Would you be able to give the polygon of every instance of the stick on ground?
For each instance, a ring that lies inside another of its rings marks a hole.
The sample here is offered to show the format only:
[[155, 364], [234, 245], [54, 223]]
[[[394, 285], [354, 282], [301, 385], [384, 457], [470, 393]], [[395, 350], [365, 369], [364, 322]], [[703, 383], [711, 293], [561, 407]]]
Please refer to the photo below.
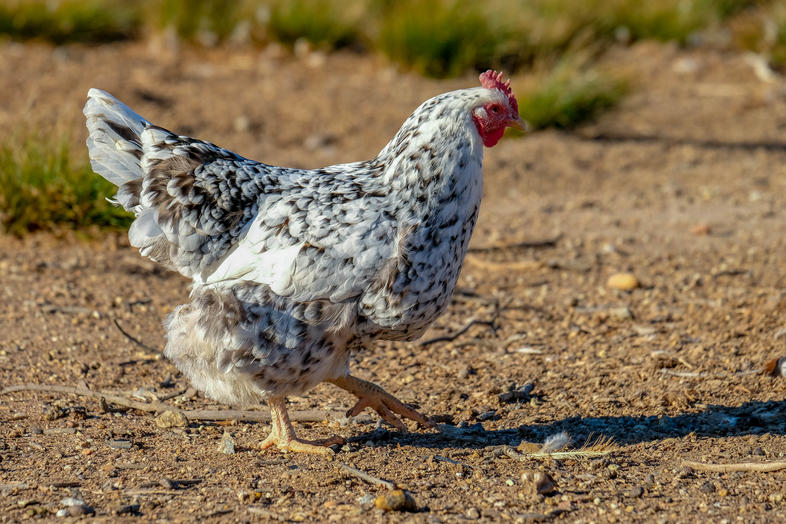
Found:
[[438, 342], [453, 341], [468, 331], [473, 326], [477, 324], [485, 325], [493, 329], [495, 325], [495, 320], [482, 320], [472, 319], [460, 330], [451, 335], [440, 336], [426, 340], [420, 343], [421, 347], [424, 347]]
[[786, 461], [777, 462], [755, 463], [710, 464], [688, 461], [684, 461], [682, 465], [701, 471], [720, 472], [724, 473], [729, 472], [768, 472], [777, 471], [782, 469], [786, 469]]
[[[120, 395], [109, 392], [94, 391], [83, 387], [77, 387], [53, 385], [23, 384], [6, 387], [0, 391], [0, 395], [23, 391], [31, 391], [72, 394], [93, 398], [102, 398], [106, 401], [125, 407], [151, 413], [157, 412], [170, 411], [184, 414], [188, 420], [210, 420], [214, 421], [229, 420], [263, 422], [270, 422], [270, 416], [268, 412], [244, 410], [183, 410], [162, 402], [143, 402], [132, 400]], [[305, 410], [301, 411], [293, 411], [289, 413], [291, 420], [303, 422], [320, 422], [326, 419], [328, 415], [342, 416], [338, 412], [334, 413], [321, 410]]]
[[342, 471], [374, 485], [380, 486], [390, 490], [396, 489], [396, 484], [392, 482], [375, 477], [367, 473], [342, 463], [338, 463], [338, 468]]

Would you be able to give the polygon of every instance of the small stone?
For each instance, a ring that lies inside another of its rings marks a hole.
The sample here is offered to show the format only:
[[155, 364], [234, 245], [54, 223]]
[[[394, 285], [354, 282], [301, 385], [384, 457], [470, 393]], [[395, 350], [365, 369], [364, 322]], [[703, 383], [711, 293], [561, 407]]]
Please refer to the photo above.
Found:
[[110, 439], [108, 442], [109, 447], [115, 449], [131, 449], [132, 445], [131, 441], [126, 439]]
[[164, 429], [183, 427], [188, 426], [188, 419], [182, 412], [168, 411], [163, 412], [155, 418], [155, 423], [157, 427]]
[[78, 505], [82, 505], [86, 504], [82, 500], [72, 497], [68, 497], [61, 500], [61, 505], [68, 507]]
[[225, 431], [219, 443], [218, 447], [218, 451], [225, 454], [229, 455], [235, 453], [235, 442], [233, 438], [229, 432]]
[[375, 501], [375, 506], [379, 509], [386, 511], [415, 511], [417, 507], [415, 501], [410, 494], [400, 489], [398, 489], [384, 493], [378, 496]]
[[709, 225], [705, 223], [700, 223], [692, 227], [690, 231], [693, 235], [701, 236], [705, 236], [710, 233], [711, 229]]
[[115, 515], [138, 515], [140, 511], [140, 504], [128, 504], [126, 505], [121, 505], [115, 509]]
[[753, 449], [752, 454], [756, 456], [765, 456], [765, 452], [762, 447], [757, 447]]
[[170, 489], [175, 489], [175, 485], [173, 481], [165, 477], [159, 481], [159, 485], [164, 488], [167, 489], [172, 490]]
[[786, 357], [780, 357], [769, 362], [765, 365], [764, 370], [764, 374], [775, 377], [781, 377], [786, 376]]
[[644, 490], [642, 487], [637, 485], [630, 489], [629, 496], [634, 498], [638, 498], [643, 496]]
[[629, 291], [638, 288], [640, 284], [636, 277], [630, 273], [618, 273], [611, 275], [607, 281], [607, 287], [620, 290]]
[[59, 517], [65, 517], [69, 515], [69, 513], [68, 509], [62, 508], [56, 512], [56, 516]]
[[541, 471], [532, 470], [528, 470], [523, 472], [521, 477], [524, 484], [532, 492], [539, 495], [547, 495], [555, 493], [557, 490], [557, 486], [555, 482], [548, 474]]
[[633, 312], [626, 306], [618, 307], [609, 309], [609, 315], [616, 318], [623, 319], [630, 319], [634, 317]]
[[95, 510], [91, 507], [84, 504], [79, 504], [75, 505], [67, 507], [68, 514], [73, 517], [75, 517], [95, 514]]
[[481, 514], [480, 514], [479, 510], [473, 507], [468, 510], [467, 509], [466, 516], [468, 519], [476, 520], [480, 518]]
[[700, 491], [707, 494], [712, 493], [716, 490], [715, 489], [714, 485], [709, 482], [704, 482], [700, 487]]
[[370, 494], [366, 494], [357, 498], [357, 502], [359, 506], [364, 509], [369, 509], [375, 505], [375, 497]]

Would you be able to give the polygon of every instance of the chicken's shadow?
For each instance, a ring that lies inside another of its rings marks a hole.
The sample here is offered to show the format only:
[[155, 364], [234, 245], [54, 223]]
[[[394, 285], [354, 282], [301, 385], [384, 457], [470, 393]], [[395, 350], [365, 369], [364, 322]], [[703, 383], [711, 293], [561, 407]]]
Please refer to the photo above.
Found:
[[[563, 431], [568, 433], [575, 442], [581, 443], [588, 439], [600, 436], [612, 438], [617, 444], [626, 445], [687, 436], [692, 433], [701, 437], [725, 437], [768, 433], [786, 436], [786, 401], [752, 401], [739, 406], [709, 405], [700, 411], [669, 416], [659, 415], [582, 417], [570, 417], [544, 424], [528, 424], [508, 429], [487, 430], [479, 423], [465, 427], [441, 426], [441, 433], [416, 432], [403, 434], [380, 429], [352, 437], [353, 441], [366, 442], [371, 441], [376, 445], [397, 444], [428, 448], [481, 448], [504, 445], [516, 445], [522, 440], [541, 442], [550, 436]], [[538, 409], [547, 409], [547, 405]]]

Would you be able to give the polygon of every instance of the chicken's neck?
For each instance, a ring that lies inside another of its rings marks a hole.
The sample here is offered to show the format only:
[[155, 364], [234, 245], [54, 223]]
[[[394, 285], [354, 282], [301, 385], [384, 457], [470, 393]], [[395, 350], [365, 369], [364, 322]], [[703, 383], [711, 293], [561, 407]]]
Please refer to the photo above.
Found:
[[444, 118], [434, 121], [419, 122], [415, 114], [409, 119], [376, 159], [382, 168], [379, 179], [382, 186], [390, 195], [389, 201], [397, 207], [395, 214], [399, 220], [412, 225], [433, 220], [435, 213], [447, 220], [453, 220], [449, 214], [460, 220], [475, 212], [480, 200], [482, 180], [483, 145], [470, 119]]

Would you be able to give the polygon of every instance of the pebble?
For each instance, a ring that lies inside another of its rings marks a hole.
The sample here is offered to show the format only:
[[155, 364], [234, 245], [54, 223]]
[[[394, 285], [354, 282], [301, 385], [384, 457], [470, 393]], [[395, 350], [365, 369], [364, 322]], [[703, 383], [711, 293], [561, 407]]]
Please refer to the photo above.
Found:
[[135, 515], [139, 514], [140, 508], [140, 504], [128, 504], [126, 505], [121, 505], [115, 509], [115, 515]]
[[182, 427], [186, 427], [188, 424], [188, 418], [182, 413], [168, 410], [163, 412], [155, 418], [155, 423], [157, 427], [164, 429]]
[[765, 374], [773, 377], [786, 376], [786, 357], [780, 357], [769, 362], [765, 365], [764, 370]]
[[621, 307], [611, 308], [609, 310], [609, 315], [612, 317], [622, 319], [630, 319], [634, 317], [632, 311], [626, 306]]
[[631, 273], [618, 273], [611, 275], [607, 281], [607, 287], [620, 290], [629, 291], [638, 288], [640, 284], [636, 277]]
[[634, 498], [638, 498], [643, 496], [644, 490], [642, 487], [637, 485], [630, 489], [629, 496]]
[[521, 477], [524, 485], [528, 487], [530, 491], [540, 495], [546, 495], [554, 493], [557, 491], [557, 486], [554, 480], [548, 474], [541, 471], [531, 470], [527, 470], [522, 473]]
[[95, 514], [95, 510], [91, 507], [84, 504], [80, 504], [78, 505], [72, 505], [67, 508], [68, 515], [75, 517], [87, 515], [91, 515]]
[[130, 440], [122, 439], [112, 439], [108, 441], [109, 447], [115, 449], [129, 449], [133, 446]]
[[711, 229], [709, 225], [705, 223], [700, 223], [692, 227], [690, 231], [693, 235], [704, 236], [708, 235], [710, 233]]
[[481, 514], [480, 514], [479, 510], [473, 507], [468, 510], [467, 509], [466, 516], [468, 519], [476, 520], [480, 518]]
[[375, 505], [375, 497], [370, 494], [366, 494], [362, 496], [357, 498], [357, 502], [359, 506], [364, 509], [369, 509]]
[[410, 494], [400, 489], [395, 490], [384, 493], [378, 496], [375, 501], [375, 506], [379, 509], [386, 511], [415, 511], [417, 507], [415, 500]]
[[229, 455], [235, 453], [235, 442], [233, 438], [229, 432], [225, 431], [219, 443], [218, 447], [218, 451], [225, 454]]

